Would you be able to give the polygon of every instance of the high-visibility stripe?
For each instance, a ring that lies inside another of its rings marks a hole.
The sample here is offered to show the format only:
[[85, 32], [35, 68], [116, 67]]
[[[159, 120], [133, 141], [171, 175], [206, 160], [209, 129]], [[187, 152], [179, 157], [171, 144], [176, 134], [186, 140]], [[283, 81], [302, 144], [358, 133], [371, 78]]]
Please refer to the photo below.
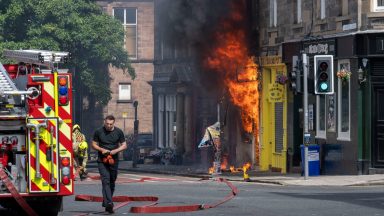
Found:
[[55, 87], [53, 92], [52, 92], [54, 95], [54, 99], [55, 103], [54, 105], [56, 113], [57, 118], [59, 116], [58, 103], [59, 103], [58, 98], [58, 74], [56, 70], [54, 73], [54, 85]]
[[[45, 148], [41, 142], [40, 147], [40, 153], [39, 158], [40, 156], [40, 161], [47, 161], [47, 157], [44, 151], [43, 152], [43, 148]], [[39, 163], [42, 165], [39, 167], [43, 167], [47, 170], [51, 170], [50, 163], [46, 162], [48, 163]], [[31, 157], [32, 155], [34, 159], [36, 157], [35, 152], [36, 145], [33, 143], [31, 144], [34, 144], [34, 148], [31, 148]], [[56, 162], [56, 151], [54, 151], [54, 156], [53, 161]], [[54, 163], [54, 170], [57, 170], [57, 163]], [[58, 179], [57, 172], [54, 172], [54, 177]], [[33, 165], [32, 167], [34, 167], [34, 162]]]
[[[58, 184], [55, 184], [57, 183], [51, 185], [49, 175], [50, 173], [45, 166], [41, 166], [40, 168], [40, 172], [42, 176], [42, 178], [34, 178], [36, 171], [33, 167], [30, 167], [30, 173], [32, 178], [31, 183], [32, 183], [37, 187], [35, 188], [31, 188], [31, 192], [39, 192], [37, 191], [46, 192], [58, 192]], [[31, 157], [31, 162], [34, 163], [35, 163], [35, 158], [33, 157]], [[56, 180], [57, 182], [57, 178], [55, 178]]]
[[63, 119], [70, 119], [72, 118], [71, 113], [71, 102], [69, 102], [68, 105], [63, 106], [59, 106], [58, 108], [59, 114], [60, 112], [60, 117]]

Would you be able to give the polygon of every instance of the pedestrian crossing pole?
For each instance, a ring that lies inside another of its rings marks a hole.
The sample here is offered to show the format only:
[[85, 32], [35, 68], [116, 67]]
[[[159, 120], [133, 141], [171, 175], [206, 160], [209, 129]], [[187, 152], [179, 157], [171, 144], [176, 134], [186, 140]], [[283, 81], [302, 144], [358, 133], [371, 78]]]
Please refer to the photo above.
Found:
[[302, 53], [303, 69], [303, 79], [304, 84], [303, 93], [304, 119], [304, 134], [303, 138], [304, 150], [304, 179], [307, 180], [308, 178], [308, 146], [310, 138], [310, 135], [308, 131], [308, 78], [307, 80], [308, 74], [308, 61], [306, 53]]

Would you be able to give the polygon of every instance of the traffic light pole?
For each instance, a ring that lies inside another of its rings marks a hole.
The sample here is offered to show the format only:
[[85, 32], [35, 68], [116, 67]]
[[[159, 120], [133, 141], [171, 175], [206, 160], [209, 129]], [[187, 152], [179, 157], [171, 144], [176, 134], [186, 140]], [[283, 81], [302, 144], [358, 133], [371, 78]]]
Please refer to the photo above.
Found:
[[303, 69], [303, 82], [304, 84], [303, 93], [304, 119], [304, 138], [303, 142], [304, 146], [304, 179], [307, 180], [308, 178], [308, 144], [307, 144], [309, 139], [308, 139], [307, 135], [309, 135], [308, 130], [308, 78], [307, 80], [308, 74], [308, 63], [307, 56], [304, 52], [302, 55]]

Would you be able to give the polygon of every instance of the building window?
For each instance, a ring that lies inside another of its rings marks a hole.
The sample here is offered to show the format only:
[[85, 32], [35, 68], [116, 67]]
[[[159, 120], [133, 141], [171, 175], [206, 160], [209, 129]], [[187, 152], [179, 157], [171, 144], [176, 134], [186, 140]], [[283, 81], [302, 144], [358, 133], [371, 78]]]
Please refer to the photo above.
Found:
[[384, 0], [375, 0], [373, 1], [374, 9], [373, 7], [374, 11], [383, 11], [384, 9]]
[[294, 7], [295, 15], [295, 19], [294, 23], [299, 24], [297, 23], [302, 23], [302, 0], [298, 0], [294, 1]]
[[158, 141], [158, 147], [161, 148], [169, 147], [171, 148], [175, 148], [175, 136], [176, 114], [176, 95], [159, 95], [158, 98], [158, 135], [157, 133]]
[[135, 8], [114, 8], [113, 11], [113, 16], [117, 19], [123, 24], [125, 32], [125, 47], [127, 51], [130, 58], [135, 59], [137, 58], [137, 9]]
[[277, 0], [271, 0], [270, 3], [269, 9], [270, 15], [270, 27], [276, 27], [277, 25]]
[[119, 91], [118, 100], [121, 101], [130, 101], [132, 99], [131, 96], [131, 84], [129, 83], [119, 83]]
[[[338, 122], [338, 135], [337, 139], [340, 140], [345, 140], [349, 141], [350, 139], [350, 79], [343, 79], [339, 78], [338, 81]], [[350, 70], [350, 64], [349, 60], [339, 60], [338, 65], [338, 71], [339, 71], [343, 70], [349, 72]]]
[[320, 0], [320, 19], [325, 19], [326, 15], [326, 0]]
[[326, 138], [326, 125], [327, 121], [326, 114], [326, 96], [324, 95], [317, 95], [316, 100], [317, 100], [316, 105], [316, 138]]

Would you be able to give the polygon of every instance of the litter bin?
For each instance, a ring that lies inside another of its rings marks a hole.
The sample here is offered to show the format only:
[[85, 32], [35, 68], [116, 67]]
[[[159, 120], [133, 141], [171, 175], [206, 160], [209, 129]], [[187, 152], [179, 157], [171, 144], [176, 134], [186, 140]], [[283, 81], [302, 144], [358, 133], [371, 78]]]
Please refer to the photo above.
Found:
[[[319, 154], [320, 146], [318, 145], [309, 145], [308, 148], [308, 175], [311, 176], [316, 176], [320, 175], [320, 167]], [[302, 173], [304, 174], [304, 145], [300, 145], [301, 149]]]

